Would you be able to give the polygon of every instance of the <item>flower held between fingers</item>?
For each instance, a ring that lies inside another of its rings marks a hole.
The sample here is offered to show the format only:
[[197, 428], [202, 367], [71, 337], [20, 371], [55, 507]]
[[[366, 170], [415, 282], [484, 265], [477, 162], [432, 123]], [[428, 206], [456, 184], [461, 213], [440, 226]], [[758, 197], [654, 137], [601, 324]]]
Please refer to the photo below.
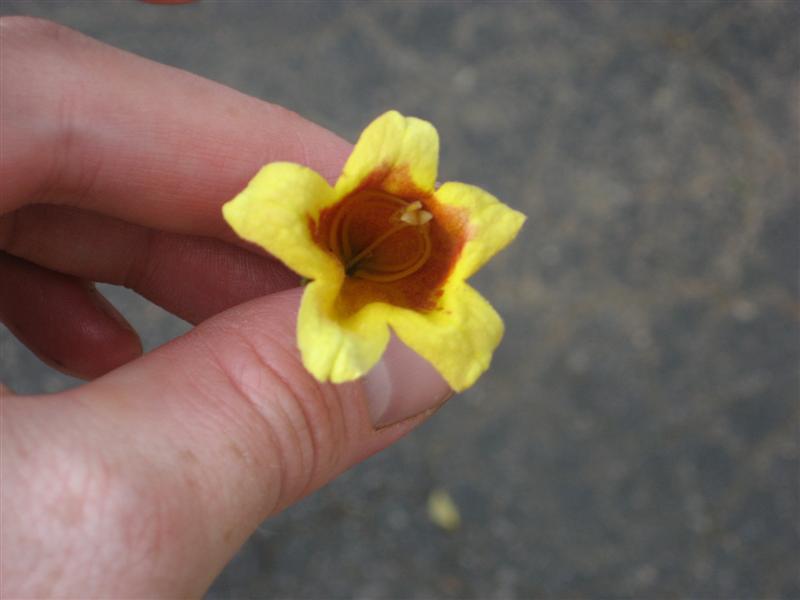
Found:
[[437, 131], [428, 122], [389, 111], [372, 122], [361, 135], [333, 188], [319, 174], [299, 164], [280, 162], [265, 165], [242, 192], [223, 206], [223, 216], [240, 237], [260, 246], [308, 280], [298, 316], [298, 343], [305, 367], [320, 381], [346, 382], [363, 376], [380, 358], [390, 338], [389, 326], [406, 345], [429, 361], [456, 392], [469, 387], [486, 370], [503, 333], [503, 322], [488, 302], [465, 281], [514, 238], [526, 218], [478, 187], [452, 181], [436, 188], [439, 143]]

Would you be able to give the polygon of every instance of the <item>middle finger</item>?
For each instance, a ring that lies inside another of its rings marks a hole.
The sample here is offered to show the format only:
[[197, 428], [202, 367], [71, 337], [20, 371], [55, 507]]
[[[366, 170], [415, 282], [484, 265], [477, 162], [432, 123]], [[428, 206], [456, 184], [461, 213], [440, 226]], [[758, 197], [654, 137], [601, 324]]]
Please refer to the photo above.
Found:
[[233, 306], [254, 298], [297, 286], [299, 278], [276, 260], [215, 239], [161, 232], [95, 213], [69, 207], [46, 205], [32, 205], [0, 217], [0, 250], [52, 270], [85, 279], [129, 287], [170, 312], [192, 323], [197, 323]]

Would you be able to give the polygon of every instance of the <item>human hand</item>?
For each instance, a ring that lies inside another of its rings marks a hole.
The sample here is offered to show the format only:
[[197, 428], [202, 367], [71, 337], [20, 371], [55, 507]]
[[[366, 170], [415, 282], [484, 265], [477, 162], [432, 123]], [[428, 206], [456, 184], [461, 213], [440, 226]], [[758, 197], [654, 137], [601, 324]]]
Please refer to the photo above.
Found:
[[[23, 18], [5, 18], [0, 27], [2, 83], [0, 94], [0, 320], [40, 357], [65, 372], [94, 380], [73, 390], [47, 396], [21, 397], [0, 386], [2, 409], [2, 566], [0, 595], [17, 597], [66, 596], [199, 596], [258, 524], [414, 428], [450, 395], [447, 386], [427, 363], [394, 341], [382, 361], [361, 381], [339, 386], [318, 383], [303, 369], [295, 344], [295, 317], [300, 297], [296, 277], [276, 261], [237, 239], [222, 220], [220, 209], [263, 164], [276, 160], [301, 161], [333, 181], [350, 151], [350, 144], [292, 113], [192, 75], [116, 50], [52, 23]], [[137, 335], [92, 287], [94, 280], [124, 285], [198, 326], [188, 334], [142, 357]]]

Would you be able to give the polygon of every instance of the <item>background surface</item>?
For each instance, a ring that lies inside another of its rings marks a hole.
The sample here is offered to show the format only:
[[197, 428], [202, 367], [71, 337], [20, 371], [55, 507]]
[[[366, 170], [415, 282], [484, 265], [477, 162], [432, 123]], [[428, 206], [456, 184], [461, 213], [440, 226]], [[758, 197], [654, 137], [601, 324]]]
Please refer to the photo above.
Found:
[[[508, 598], [598, 596], [742, 598], [800, 596], [796, 559], [800, 553], [798, 487], [798, 230], [798, 121], [800, 117], [800, 10], [782, 2], [722, 3], [333, 3], [206, 2], [165, 8], [132, 2], [3, 2], [2, 13], [45, 16], [133, 52], [192, 71], [292, 109], [351, 139], [374, 117], [390, 107], [433, 121], [442, 137], [441, 178], [479, 184], [530, 216], [521, 238], [476, 278], [476, 286], [495, 303], [510, 327], [490, 373], [417, 432], [261, 528], [214, 585], [208, 598]], [[0, 378], [20, 392], [55, 390], [75, 383], [41, 365], [2, 328]], [[104, 289], [141, 332], [148, 349], [186, 331], [187, 326], [124, 290]], [[460, 509], [462, 526], [451, 533], [437, 527], [426, 514], [426, 499], [435, 488], [447, 491]]]

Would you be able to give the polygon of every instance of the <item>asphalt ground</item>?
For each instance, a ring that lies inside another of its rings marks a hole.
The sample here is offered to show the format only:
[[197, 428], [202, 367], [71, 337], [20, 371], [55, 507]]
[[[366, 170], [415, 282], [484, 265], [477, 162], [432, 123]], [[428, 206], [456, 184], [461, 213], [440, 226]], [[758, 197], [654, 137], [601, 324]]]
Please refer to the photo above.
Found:
[[[441, 179], [477, 183], [530, 217], [518, 241], [474, 279], [503, 315], [509, 329], [489, 374], [413, 434], [260, 528], [211, 588], [208, 598], [559, 598], [596, 597], [799, 598], [798, 422], [800, 345], [798, 291], [800, 60], [798, 5], [789, 2], [465, 3], [205, 2], [163, 8], [134, 2], [1, 2], [1, 13], [44, 16], [138, 54], [186, 69], [294, 110], [351, 139], [373, 118], [391, 107], [433, 121], [442, 138]], [[0, 379], [22, 392], [57, 390], [77, 383], [39, 364], [5, 329], [0, 329]], [[125, 290], [103, 288], [153, 348], [189, 327]], [[460, 527], [447, 531], [430, 518], [426, 505], [432, 490], [446, 491], [460, 514]]]

